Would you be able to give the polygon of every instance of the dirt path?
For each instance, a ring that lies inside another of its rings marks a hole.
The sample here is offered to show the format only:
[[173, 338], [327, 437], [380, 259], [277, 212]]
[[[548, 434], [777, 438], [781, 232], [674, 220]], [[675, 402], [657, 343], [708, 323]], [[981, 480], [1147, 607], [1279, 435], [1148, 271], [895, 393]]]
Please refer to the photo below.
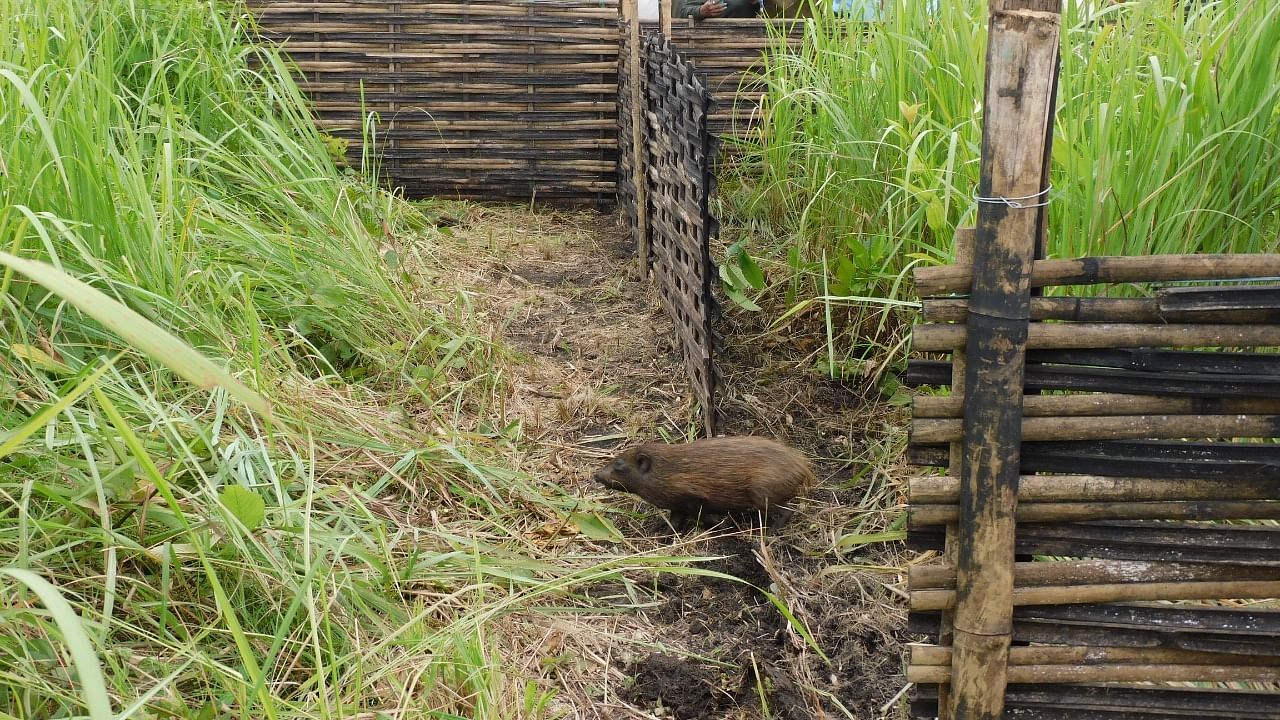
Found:
[[763, 540], [747, 527], [675, 536], [660, 513], [632, 498], [607, 491], [590, 482], [590, 473], [619, 447], [638, 440], [691, 438], [700, 424], [692, 406], [671, 329], [650, 283], [638, 282], [633, 251], [614, 217], [592, 213], [472, 207], [456, 234], [476, 254], [463, 279], [520, 357], [512, 371], [509, 413], [520, 417], [534, 447], [525, 469], [558, 482], [580, 496], [633, 512], [617, 524], [628, 538], [615, 552], [638, 553], [674, 546], [670, 552], [723, 557], [702, 565], [768, 590], [789, 610], [791, 621], [759, 590], [743, 583], [699, 576], [661, 576], [653, 598], [633, 612], [581, 625], [582, 632], [598, 634], [597, 662], [608, 666], [559, 678], [568, 716], [590, 718], [898, 718], [900, 703], [890, 702], [902, 686], [900, 650], [903, 616], [898, 607], [900, 549], [890, 544], [847, 547], [849, 535], [883, 529], [895, 514], [892, 485], [882, 471], [869, 465], [880, 445], [866, 442], [884, 421], [849, 391], [803, 369], [810, 364], [804, 342], [770, 340], [729, 321], [721, 407], [725, 434], [758, 434], [782, 439], [814, 456], [820, 483], [798, 506], [795, 518], [780, 532]]

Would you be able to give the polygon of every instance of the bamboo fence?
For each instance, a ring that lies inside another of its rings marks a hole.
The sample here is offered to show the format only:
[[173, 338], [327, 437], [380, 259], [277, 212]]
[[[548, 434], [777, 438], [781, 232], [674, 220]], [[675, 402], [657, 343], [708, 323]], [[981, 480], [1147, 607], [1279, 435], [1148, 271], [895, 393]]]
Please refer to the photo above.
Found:
[[378, 113], [374, 129], [384, 177], [411, 196], [518, 197], [612, 200], [616, 176], [618, 12], [617, 0], [460, 0], [437, 2], [393, 2], [386, 0], [249, 0], [265, 38], [283, 43], [300, 73], [322, 130], [351, 141], [351, 159], [358, 163], [365, 113]]
[[632, 30], [623, 33], [625, 54], [620, 64], [621, 97], [638, 99], [639, 107], [627, 107], [620, 115], [624, 151], [619, 194], [639, 250], [641, 273], [652, 270], [661, 303], [672, 321], [694, 396], [702, 412], [706, 436], [716, 434], [715, 395], [717, 376], [714, 360], [715, 333], [712, 324], [717, 308], [710, 289], [717, 270], [710, 256], [710, 242], [718, 234], [718, 223], [710, 211], [710, 198], [716, 186], [712, 166], [718, 144], [707, 124], [713, 101], [698, 71], [661, 32], [646, 36], [642, 53], [632, 43], [640, 37], [634, 17], [634, 0], [627, 0], [626, 12]]
[[[917, 685], [910, 707], [915, 718], [1278, 718], [1280, 708], [1280, 524], [1280, 431], [1280, 290], [1265, 280], [1280, 274], [1280, 255], [1206, 255], [1042, 260], [1059, 32], [1059, 0], [992, 0], [978, 227], [957, 232], [957, 264], [915, 271], [925, 322], [914, 330], [913, 348], [934, 356], [910, 361], [907, 382], [950, 388], [950, 395], [919, 396], [914, 402], [909, 460], [948, 471], [909, 479], [909, 545], [938, 558], [909, 570], [910, 630], [932, 640], [909, 647], [907, 679]], [[1120, 283], [1146, 297], [1043, 297], [1041, 287]]]
[[[446, 0], [434, 2], [394, 2], [390, 0], [247, 0], [263, 38], [281, 44], [294, 63], [322, 130], [349, 142], [348, 159], [355, 166], [362, 161], [364, 139], [372, 132], [381, 174], [390, 185], [402, 187], [409, 196], [447, 196], [477, 198], [537, 198], [613, 202], [619, 169], [619, 107], [630, 107], [630, 99], [618, 97], [618, 63], [625, 58], [626, 23], [619, 25], [620, 0]], [[803, 26], [788, 20], [722, 20], [713, 23], [676, 20], [671, 39], [696, 65], [720, 109], [708, 119], [715, 134], [745, 134], [759, 116], [760, 86], [751, 80], [765, 50], [789, 32], [796, 40]], [[656, 24], [645, 23], [642, 36], [656, 30]]]

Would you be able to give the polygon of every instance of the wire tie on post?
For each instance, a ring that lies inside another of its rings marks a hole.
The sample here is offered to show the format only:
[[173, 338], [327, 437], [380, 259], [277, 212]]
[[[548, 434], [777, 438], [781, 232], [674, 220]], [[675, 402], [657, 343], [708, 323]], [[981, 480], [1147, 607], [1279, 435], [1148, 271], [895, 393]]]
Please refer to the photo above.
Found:
[[[979, 203], [1002, 204], [1010, 208], [1017, 209], [1045, 207], [1049, 204], [1048, 194], [1052, 188], [1051, 184], [1040, 191], [1031, 195], [1007, 198], [1002, 196], [986, 197], [975, 194], [974, 199]], [[1041, 202], [1031, 203], [1026, 201], [1044, 198]]]

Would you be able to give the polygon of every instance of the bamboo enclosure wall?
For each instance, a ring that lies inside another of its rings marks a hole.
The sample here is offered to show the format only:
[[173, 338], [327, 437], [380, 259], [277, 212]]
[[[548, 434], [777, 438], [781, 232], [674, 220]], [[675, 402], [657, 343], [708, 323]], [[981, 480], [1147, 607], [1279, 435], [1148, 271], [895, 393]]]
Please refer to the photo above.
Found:
[[[618, 0], [443, 0], [435, 2], [393, 2], [389, 0], [248, 0], [265, 39], [281, 42], [300, 72], [304, 89], [313, 100], [319, 128], [350, 142], [348, 156], [354, 166], [360, 164], [362, 127], [366, 113], [376, 113], [375, 138], [384, 180], [412, 197], [534, 198], [613, 202], [617, 176], [618, 134], [617, 72], [620, 49]], [[695, 24], [685, 20], [674, 22], [673, 39], [704, 73], [720, 110], [711, 119], [712, 132], [742, 134], [757, 115], [758, 88], [747, 87], [740, 102], [737, 98], [740, 83], [770, 44], [769, 20], [754, 19]]]
[[[910, 361], [907, 382], [950, 387], [951, 395], [921, 396], [914, 401], [909, 460], [948, 471], [909, 480], [909, 545], [939, 554], [936, 562], [914, 565], [908, 574], [912, 630], [933, 640], [910, 648], [907, 678], [916, 684], [913, 718], [1278, 718], [1280, 706], [1280, 524], [1280, 400], [1280, 288], [1263, 282], [1280, 272], [1280, 255], [1204, 255], [1043, 260], [1047, 174], [1057, 62], [1058, 0], [992, 0], [978, 227], [957, 232], [956, 265], [916, 269], [925, 323], [914, 328], [913, 348], [935, 356]], [[1040, 287], [1124, 283], [1124, 289], [1100, 298], [1043, 297]]]
[[301, 1], [250, 0], [265, 38], [281, 41], [300, 70], [322, 129], [353, 142], [352, 157], [358, 159], [363, 113], [376, 111], [379, 149], [386, 178], [411, 196], [590, 198], [612, 195], [616, 171], [616, 112], [617, 0], [478, 0], [434, 2], [389, 2], [385, 0]]

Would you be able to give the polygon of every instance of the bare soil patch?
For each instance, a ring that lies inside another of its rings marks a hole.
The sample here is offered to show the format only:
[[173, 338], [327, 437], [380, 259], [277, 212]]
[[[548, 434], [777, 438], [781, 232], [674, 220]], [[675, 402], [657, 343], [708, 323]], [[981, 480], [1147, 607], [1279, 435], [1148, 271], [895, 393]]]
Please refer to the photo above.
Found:
[[[712, 719], [745, 718], [899, 718], [905, 612], [901, 608], [903, 551], [899, 544], [857, 544], [856, 535], [885, 529], [900, 512], [897, 484], [879, 462], [902, 420], [885, 406], [867, 402], [864, 390], [835, 383], [809, 371], [812, 340], [764, 336], [749, 317], [731, 316], [723, 323], [727, 344], [721, 360], [723, 433], [771, 436], [801, 448], [814, 459], [820, 483], [800, 501], [789, 525], [767, 536], [749, 522], [728, 523], [681, 536], [671, 530], [664, 515], [634, 498], [607, 491], [591, 482], [590, 473], [618, 448], [646, 439], [690, 440], [700, 428], [668, 321], [649, 282], [640, 282], [632, 249], [615, 217], [598, 213], [469, 206], [455, 234], [466, 265], [458, 280], [497, 324], [497, 332], [520, 356], [508, 368], [507, 414], [520, 418], [528, 449], [524, 470], [555, 481], [583, 499], [584, 507], [608, 506], [626, 511], [610, 516], [627, 538], [612, 545], [581, 539], [582, 546], [623, 555], [658, 551], [718, 558], [698, 565], [728, 577], [665, 574], [647, 582], [649, 596], [633, 600], [627, 613], [575, 618], [568, 642], [595, 660], [547, 672], [548, 681], [560, 686], [561, 709], [568, 717]], [[619, 598], [619, 588], [598, 587], [589, 594], [605, 603]], [[763, 591], [773, 594], [789, 617]]]

